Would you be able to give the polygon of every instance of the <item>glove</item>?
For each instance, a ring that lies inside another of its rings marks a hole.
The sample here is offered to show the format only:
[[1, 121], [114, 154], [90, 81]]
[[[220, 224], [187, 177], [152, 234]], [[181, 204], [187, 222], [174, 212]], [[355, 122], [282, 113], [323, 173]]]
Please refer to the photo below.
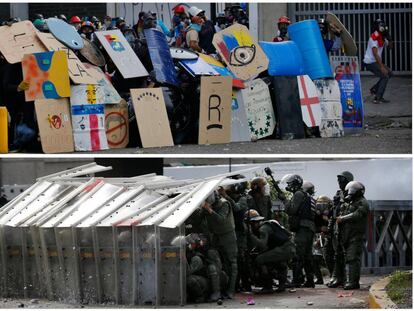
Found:
[[18, 92], [25, 91], [27, 91], [29, 89], [30, 85], [30, 83], [26, 81], [23, 81], [18, 85], [17, 90]]

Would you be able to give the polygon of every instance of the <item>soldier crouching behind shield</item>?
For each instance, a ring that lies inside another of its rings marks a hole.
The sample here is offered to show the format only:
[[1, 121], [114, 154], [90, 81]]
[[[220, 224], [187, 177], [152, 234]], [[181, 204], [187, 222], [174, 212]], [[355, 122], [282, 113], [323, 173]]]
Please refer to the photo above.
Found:
[[295, 246], [291, 238], [291, 234], [275, 220], [264, 221], [264, 217], [260, 216], [256, 210], [251, 209], [245, 213], [245, 222], [248, 228], [248, 245], [253, 247], [258, 250], [257, 256], [254, 260], [254, 267], [257, 271], [258, 277], [255, 281], [260, 280], [262, 287], [261, 293], [269, 293], [273, 292], [273, 278], [277, 279], [279, 284], [275, 292], [281, 292], [285, 290], [285, 286], [287, 279], [288, 262], [295, 256]]

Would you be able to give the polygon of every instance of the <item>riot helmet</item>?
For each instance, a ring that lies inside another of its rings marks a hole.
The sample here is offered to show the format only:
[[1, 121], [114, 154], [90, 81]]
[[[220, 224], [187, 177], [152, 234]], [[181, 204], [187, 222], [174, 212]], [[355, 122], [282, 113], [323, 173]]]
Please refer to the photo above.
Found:
[[353, 174], [348, 171], [344, 171], [337, 175], [338, 184], [341, 190], [345, 190], [345, 186], [350, 182], [354, 180]]
[[315, 193], [315, 188], [313, 184], [314, 183], [312, 183], [308, 181], [303, 181], [302, 190], [309, 194], [310, 195], [314, 195]]
[[282, 183], [286, 183], [287, 185], [285, 189], [288, 191], [293, 193], [297, 191], [301, 188], [303, 184], [303, 180], [302, 177], [296, 174], [287, 174], [281, 179]]
[[358, 198], [363, 196], [365, 192], [365, 187], [361, 182], [357, 181], [351, 181], [346, 185], [345, 190], [347, 192], [347, 196], [344, 198], [348, 201], [350, 201]]
[[257, 211], [253, 209], [249, 209], [249, 210], [245, 212], [244, 217], [244, 221], [249, 223], [250, 222], [256, 222], [264, 220], [264, 216], [263, 218]]
[[315, 209], [317, 214], [320, 215], [324, 216], [328, 216], [330, 211], [331, 210], [333, 206], [333, 202], [329, 197], [325, 195], [320, 195], [316, 200], [316, 205]]

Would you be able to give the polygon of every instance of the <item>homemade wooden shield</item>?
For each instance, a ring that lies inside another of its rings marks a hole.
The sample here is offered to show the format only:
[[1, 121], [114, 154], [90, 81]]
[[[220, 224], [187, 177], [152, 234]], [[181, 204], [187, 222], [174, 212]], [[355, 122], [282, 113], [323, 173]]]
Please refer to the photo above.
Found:
[[246, 113], [248, 123], [248, 127], [252, 136], [256, 136], [259, 139], [272, 135], [276, 125], [276, 120], [272, 104], [272, 102], [268, 86], [262, 79], [257, 79], [250, 82], [246, 83], [246, 88], [240, 91], [239, 102], [243, 102]]
[[4, 26], [0, 27], [0, 51], [6, 59], [8, 63], [14, 64], [15, 63], [21, 62], [25, 54], [38, 53], [47, 51], [36, 35], [37, 31], [33, 25], [30, 21], [24, 21], [15, 23], [10, 26]]
[[247, 80], [252, 79], [268, 68], [269, 61], [259, 44], [252, 38], [247, 27], [239, 24], [235, 24], [215, 34], [213, 40], [213, 44], [228, 67], [234, 74], [238, 78], [242, 80]]
[[58, 51], [56, 52], [46, 52], [30, 54], [25, 55], [22, 61], [23, 76], [25, 81], [29, 82], [30, 86], [28, 90], [25, 93], [26, 101], [30, 101], [43, 98], [54, 99], [70, 96], [70, 84], [68, 70], [68, 64], [66, 54], [64, 51]]
[[247, 117], [242, 95], [240, 90], [237, 90], [234, 94], [233, 92], [231, 110], [232, 110], [231, 129], [231, 142], [240, 142], [251, 141], [251, 134], [248, 125]]
[[212, 144], [229, 143], [231, 139], [231, 118], [232, 88], [232, 78], [216, 76], [217, 77], [201, 77], [200, 106], [199, 129], [199, 144]]
[[329, 11], [326, 15], [326, 19], [329, 23], [334, 25], [341, 30], [341, 38], [344, 49], [345, 54], [348, 56], [357, 56], [358, 50], [355, 42], [352, 36], [336, 15]]
[[35, 100], [35, 107], [37, 120], [43, 153], [53, 153], [74, 152], [74, 144], [70, 114], [71, 116], [69, 102], [67, 98], [60, 99], [39, 99]]
[[300, 102], [298, 85], [296, 76], [280, 76], [276, 77], [272, 77], [273, 87], [273, 96], [274, 110], [277, 116], [278, 132], [281, 139], [285, 139], [304, 138], [305, 136]]
[[129, 139], [129, 127], [128, 110], [128, 106], [125, 100], [122, 100], [119, 104], [115, 104], [105, 105], [105, 126], [107, 139], [109, 148], [124, 148], [128, 145]]
[[98, 100], [98, 102], [106, 104], [116, 104], [120, 102], [122, 98], [121, 98], [119, 94], [109, 80], [109, 79], [100, 68], [87, 63], [84, 63], [84, 65], [88, 70], [91, 75], [97, 80], [104, 94], [100, 93], [104, 96]]
[[141, 77], [148, 76], [148, 72], [143, 65], [123, 35], [120, 30], [112, 30], [108, 31], [100, 31], [95, 33], [96, 37], [97, 37], [120, 72], [125, 79], [130, 78]]
[[108, 147], [105, 129], [105, 118], [104, 105], [100, 104], [93, 104], [75, 105], [71, 103], [72, 124], [75, 147], [75, 151], [96, 151], [108, 149]]
[[340, 100], [340, 92], [338, 84], [336, 80], [331, 80], [322, 79], [313, 81], [317, 89], [321, 107], [321, 123], [319, 127], [321, 137], [339, 137], [344, 136], [343, 124], [342, 115], [342, 108]]
[[151, 60], [154, 68], [156, 80], [161, 83], [165, 83], [176, 86], [179, 86], [180, 82], [179, 82], [175, 68], [166, 37], [162, 32], [155, 29], [145, 29], [144, 31], [146, 39]]
[[143, 88], [139, 89], [131, 89], [131, 94], [142, 144], [143, 148], [152, 147], [172, 146], [174, 145], [163, 95], [161, 88]]
[[94, 43], [89, 40], [85, 38], [82, 38], [84, 43], [84, 47], [83, 48], [79, 50], [79, 52], [82, 56], [86, 58], [87, 61], [96, 66], [102, 67], [105, 66], [106, 62], [105, 58], [101, 51], [99, 49]]
[[57, 18], [49, 18], [45, 20], [50, 32], [61, 42], [70, 48], [78, 50], [83, 48], [84, 44], [82, 38], [73, 26], [62, 20]]
[[320, 103], [317, 90], [313, 82], [308, 75], [301, 75], [297, 76], [300, 101], [302, 112], [302, 116], [303, 120], [308, 127], [312, 127], [319, 126], [321, 121], [321, 110]]
[[57, 40], [52, 34], [48, 33], [44, 33], [38, 32], [37, 35], [42, 43], [44, 44], [49, 51], [64, 51], [67, 57], [68, 65], [69, 75], [72, 81], [76, 84], [96, 84], [97, 80], [92, 77], [88, 70], [82, 63], [73, 51], [62, 43]]

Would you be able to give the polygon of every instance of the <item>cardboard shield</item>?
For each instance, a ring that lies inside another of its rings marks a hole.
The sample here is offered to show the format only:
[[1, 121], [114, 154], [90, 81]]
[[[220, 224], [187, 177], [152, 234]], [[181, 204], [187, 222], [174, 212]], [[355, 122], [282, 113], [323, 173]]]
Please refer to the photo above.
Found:
[[0, 51], [6, 59], [8, 63], [14, 64], [15, 63], [21, 62], [25, 54], [38, 53], [48, 51], [39, 40], [36, 34], [38, 32], [30, 21], [23, 21], [21, 22], [15, 23], [10, 26], [4, 26], [0, 27]]
[[246, 88], [240, 91], [240, 102], [243, 102], [245, 108], [249, 128], [251, 135], [257, 137], [257, 139], [263, 138], [273, 134], [276, 124], [276, 120], [268, 86], [262, 79], [257, 79], [250, 82], [246, 83]]
[[326, 15], [326, 19], [329, 23], [334, 25], [341, 30], [341, 34], [340, 34], [345, 54], [348, 56], [357, 56], [358, 51], [357, 48], [356, 44], [352, 36], [336, 15], [330, 12], [329, 11]]
[[313, 82], [308, 75], [302, 75], [301, 76], [297, 76], [300, 101], [302, 112], [302, 116], [303, 120], [308, 127], [312, 127], [319, 126], [321, 121], [321, 110], [320, 103], [317, 90]]
[[103, 92], [102, 97], [98, 99], [98, 102], [105, 104], [118, 104], [122, 99], [115, 88], [114, 87], [107, 77], [100, 68], [87, 63], [84, 63], [84, 65], [95, 79], [97, 80]]
[[259, 44], [252, 38], [247, 27], [239, 24], [235, 24], [215, 34], [213, 40], [213, 44], [227, 66], [233, 73], [238, 78], [245, 81], [246, 80], [252, 79], [268, 68], [269, 61]]
[[148, 76], [148, 72], [143, 65], [123, 35], [120, 30], [112, 30], [108, 31], [100, 31], [95, 33], [100, 42], [122, 75], [125, 79], [132, 78]]
[[105, 105], [105, 126], [107, 139], [109, 148], [124, 148], [128, 145], [129, 139], [129, 127], [128, 110], [128, 106], [125, 100], [122, 100], [119, 104], [111, 105]]
[[92, 77], [88, 70], [82, 63], [73, 51], [69, 48], [57, 40], [52, 34], [48, 33], [42, 33], [38, 32], [37, 35], [42, 43], [44, 44], [49, 51], [63, 51], [66, 53], [68, 64], [69, 75], [72, 81], [76, 84], [96, 84], [97, 80]]
[[174, 59], [181, 60], [194, 60], [198, 58], [198, 54], [190, 50], [184, 49], [183, 48], [171, 47], [170, 50], [171, 57]]
[[93, 65], [101, 67], [105, 66], [106, 62], [105, 58], [101, 51], [99, 49], [94, 43], [89, 40], [85, 38], [81, 38], [83, 39], [84, 47], [81, 49], [79, 51], [82, 56]]
[[104, 101], [105, 95], [103, 89], [99, 84], [95, 85], [90, 84], [88, 85], [72, 85], [71, 90], [70, 101], [72, 105], [97, 104], [104, 104], [103, 99]]
[[151, 147], [174, 146], [173, 141], [162, 90], [161, 88], [144, 88], [140, 89], [131, 89], [131, 95], [133, 103], [142, 145], [144, 148]]
[[317, 89], [320, 101], [321, 111], [321, 123], [319, 127], [321, 137], [340, 137], [344, 136], [343, 124], [342, 117], [342, 108], [340, 100], [340, 92], [338, 84], [336, 80], [329, 80], [321, 79], [319, 80], [314, 80], [314, 83]]
[[50, 32], [61, 42], [70, 48], [78, 50], [83, 48], [84, 44], [82, 38], [79, 34], [74, 27], [62, 20], [57, 18], [49, 18], [45, 20]]
[[232, 92], [232, 81], [231, 77], [223, 77], [217, 76], [215, 77], [201, 77], [200, 106], [199, 129], [199, 144], [214, 144], [229, 143], [231, 139], [231, 114]]
[[71, 120], [70, 117], [71, 116], [69, 102], [67, 98], [63, 98], [61, 99], [39, 99], [35, 100], [35, 108], [42, 148], [44, 153], [53, 153], [74, 152], [74, 145]]
[[155, 29], [145, 29], [144, 31], [147, 43], [150, 56], [155, 72], [156, 80], [161, 83], [165, 83], [176, 86], [179, 86], [180, 82], [179, 82], [172, 58], [170, 53], [170, 49], [167, 42], [166, 37], [162, 32]]
[[364, 119], [364, 110], [361, 86], [358, 57], [346, 56], [331, 56], [331, 65], [335, 76], [335, 80], [338, 81], [341, 97], [343, 125], [345, 130], [357, 131], [363, 129]]
[[232, 112], [231, 127], [231, 142], [242, 142], [251, 141], [251, 135], [250, 130], [248, 126], [248, 122], [245, 108], [242, 95], [240, 90], [237, 90], [232, 97], [232, 104], [231, 108]]
[[26, 101], [30, 101], [43, 98], [54, 99], [70, 96], [70, 85], [68, 71], [68, 64], [66, 54], [64, 51], [58, 51], [56, 52], [48, 52], [29, 54], [25, 55], [22, 61], [23, 76], [25, 81], [28, 81], [30, 85], [29, 89], [25, 93]]

